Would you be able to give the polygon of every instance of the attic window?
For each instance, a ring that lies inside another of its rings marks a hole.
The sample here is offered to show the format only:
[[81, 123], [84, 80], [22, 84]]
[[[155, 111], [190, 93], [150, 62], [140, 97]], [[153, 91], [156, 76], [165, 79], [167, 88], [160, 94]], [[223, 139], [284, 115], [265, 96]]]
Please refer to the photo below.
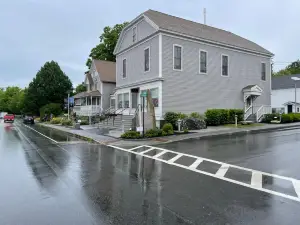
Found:
[[133, 42], [136, 42], [136, 33], [137, 27], [135, 27], [137, 26], [133, 27], [132, 33], [133, 31], [133, 37], [132, 35], [133, 39]]

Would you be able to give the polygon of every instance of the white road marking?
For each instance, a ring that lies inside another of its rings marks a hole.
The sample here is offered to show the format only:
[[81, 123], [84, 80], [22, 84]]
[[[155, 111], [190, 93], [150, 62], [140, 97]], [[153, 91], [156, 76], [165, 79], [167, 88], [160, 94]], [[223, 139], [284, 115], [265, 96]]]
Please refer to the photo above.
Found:
[[169, 151], [164, 150], [166, 151], [163, 151], [159, 153], [152, 157], [154, 158], [158, 158], [164, 154], [168, 152]]
[[229, 165], [227, 164], [222, 164], [218, 171], [217, 171], [215, 175], [218, 177], [224, 177], [229, 168]]
[[41, 133], [36, 130], [25, 124], [24, 125], [24, 126], [34, 131], [44, 137], [52, 141], [57, 144], [58, 142], [51, 138]]
[[168, 160], [168, 162], [173, 164], [173, 163], [181, 157], [184, 155], [180, 153], [178, 154], [177, 152], [177, 156], [173, 157], [172, 159]]
[[296, 180], [294, 180], [293, 183], [295, 191], [298, 197], [300, 198], [300, 181]]
[[[152, 156], [146, 155], [126, 149], [119, 147], [111, 145], [107, 145], [110, 147], [120, 150], [132, 153], [132, 154], [141, 155], [147, 158], [154, 159], [165, 163], [171, 165], [189, 170], [197, 173], [202, 174], [222, 180], [242, 186], [257, 190], [263, 192], [271, 194], [295, 201], [300, 202], [300, 198], [282, 193], [266, 189], [242, 182], [235, 180], [222, 176], [216, 176], [216, 174], [213, 174], [193, 168], [192, 167], [174, 163], [176, 160], [183, 156], [189, 156], [198, 159], [202, 159], [202, 160], [215, 162], [219, 164], [226, 165], [230, 167], [233, 167], [238, 168], [236, 166], [229, 164], [225, 164], [217, 161], [199, 157], [177, 152], [161, 148], [154, 147], [155, 149], [164, 150], [175, 153], [178, 155], [168, 161], [160, 158], [155, 158]], [[261, 174], [266, 174], [270, 176], [277, 177], [287, 180], [292, 181], [294, 185], [294, 183], [300, 184], [300, 181], [293, 178], [286, 177], [280, 176], [274, 174], [274, 175], [267, 173], [249, 169], [241, 167], [238, 167], [239, 168], [243, 170], [260, 173]], [[296, 189], [297, 194], [300, 194], [300, 186], [299, 184], [297, 191]], [[150, 146], [145, 146], [145, 145], [142, 147], [152, 147]]]
[[262, 173], [258, 172], [253, 172], [252, 174], [251, 181], [251, 185], [256, 186], [254, 187], [262, 188]]
[[139, 146], [135, 147], [130, 149], [128, 149], [132, 151], [133, 150], [138, 149], [144, 147], [142, 146]]
[[201, 158], [200, 158], [196, 160], [193, 164], [189, 166], [189, 168], [194, 169], [196, 169], [199, 165], [202, 161], [203, 163], [203, 159]]
[[146, 150], [139, 153], [144, 154], [153, 150], [155, 148], [152, 147]]

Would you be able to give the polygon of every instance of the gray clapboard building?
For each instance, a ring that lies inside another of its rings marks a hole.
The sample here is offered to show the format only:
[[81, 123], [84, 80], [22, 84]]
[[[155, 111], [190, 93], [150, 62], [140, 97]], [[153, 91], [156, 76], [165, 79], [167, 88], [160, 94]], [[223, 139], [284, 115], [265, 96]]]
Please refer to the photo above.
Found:
[[116, 91], [115, 95], [117, 108], [123, 108], [123, 114], [132, 114], [141, 102], [140, 93], [145, 90], [151, 90], [157, 120], [161, 120], [166, 112], [171, 111], [186, 113], [196, 112], [203, 113], [210, 108], [236, 108], [245, 109], [245, 118], [254, 117], [259, 120], [262, 115], [271, 111], [271, 59], [274, 54], [253, 42], [227, 31], [173, 16], [152, 10], [148, 10], [131, 21], [122, 31], [115, 49], [116, 59]]

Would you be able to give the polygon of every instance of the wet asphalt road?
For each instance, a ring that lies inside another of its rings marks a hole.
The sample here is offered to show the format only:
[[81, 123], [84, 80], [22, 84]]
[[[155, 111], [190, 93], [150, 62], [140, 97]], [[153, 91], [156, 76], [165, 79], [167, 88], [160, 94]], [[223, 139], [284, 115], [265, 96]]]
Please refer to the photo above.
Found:
[[[300, 203], [295, 201], [234, 184], [212, 177], [190, 171], [154, 160], [102, 145], [90, 144], [56, 131], [34, 126], [37, 130], [59, 142], [55, 143], [20, 124], [4, 124], [0, 122], [0, 224], [16, 225], [49, 224], [126, 224], [130, 225], [151, 224], [254, 224], [298, 224], [300, 220]], [[270, 172], [299, 179], [299, 156], [300, 129], [226, 138], [182, 142], [165, 145], [164, 148], [200, 156], [263, 171]]]

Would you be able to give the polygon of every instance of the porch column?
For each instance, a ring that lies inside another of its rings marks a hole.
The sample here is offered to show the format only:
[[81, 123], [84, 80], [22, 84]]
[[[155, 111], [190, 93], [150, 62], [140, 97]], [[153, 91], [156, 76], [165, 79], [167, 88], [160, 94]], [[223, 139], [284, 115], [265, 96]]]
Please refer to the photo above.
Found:
[[86, 105], [85, 103], [86, 107], [88, 105], [87, 98], [86, 96]]
[[91, 105], [93, 105], [92, 100], [92, 95], [91, 98]]
[[253, 101], [253, 96], [250, 96], [251, 100], [252, 112], [252, 114], [254, 114], [254, 110]]

